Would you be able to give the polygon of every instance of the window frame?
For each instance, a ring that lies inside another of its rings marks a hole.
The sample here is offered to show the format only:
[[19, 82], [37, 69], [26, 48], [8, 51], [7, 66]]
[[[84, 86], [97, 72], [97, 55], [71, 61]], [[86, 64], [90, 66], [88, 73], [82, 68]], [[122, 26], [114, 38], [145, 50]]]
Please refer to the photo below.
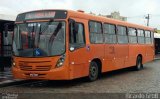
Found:
[[[132, 44], [138, 44], [138, 39], [137, 32], [137, 28], [135, 27], [128, 27], [127, 30], [128, 36], [128, 40], [129, 42], [127, 43]], [[136, 31], [136, 35], [129, 35], [129, 28], [135, 29]], [[130, 41], [129, 37], [136, 37], [136, 43], [134, 43], [130, 42]]]
[[[105, 34], [116, 35], [116, 24], [108, 23], [104, 22], [103, 25], [103, 34]], [[104, 32], [104, 25], [106, 24], [110, 25], [115, 26], [115, 34], [105, 33]]]
[[[138, 43], [137, 41], [138, 44], [144, 44], [142, 45], [146, 44], [145, 41], [146, 43], [145, 39], [145, 30], [140, 28], [137, 28], [137, 39]], [[138, 30], [142, 30], [144, 35], [144, 36], [139, 36], [138, 34]], [[139, 37], [144, 37], [144, 43], [139, 43]]]
[[[89, 40], [90, 44], [104, 44], [103, 29], [103, 22], [94, 20], [89, 20], [88, 23], [89, 36]], [[102, 43], [95, 43], [91, 42], [91, 37], [90, 34], [91, 34], [90, 30], [91, 32], [90, 28], [91, 30], [90, 23], [90, 22], [94, 22], [102, 24], [101, 25], [101, 33], [99, 33], [93, 32], [97, 34], [102, 34]]]
[[[117, 44], [129, 44], [128, 31], [128, 27], [124, 25], [116, 25], [116, 30], [117, 40]], [[126, 35], [118, 34], [118, 26], [123, 27], [127, 28], [126, 29]], [[126, 36], [127, 38], [127, 43], [120, 43], [118, 39], [118, 36]]]
[[[75, 50], [76, 49], [83, 48], [86, 46], [86, 39], [85, 26], [83, 22], [76, 22], [76, 24], [81, 24], [83, 27], [83, 34], [84, 40], [84, 44], [81, 44], [82, 45], [78, 46], [80, 44], [77, 43], [71, 43], [70, 40], [71, 42], [70, 37], [71, 34], [69, 32], [69, 48], [72, 46], [70, 45], [74, 45]], [[70, 25], [69, 28], [71, 28]], [[70, 32], [72, 31], [68, 31]]]
[[[116, 37], [116, 42], [115, 43], [111, 42], [113, 43], [109, 43], [105, 42], [105, 36], [104, 39], [104, 44], [117, 44], [118, 43], [117, 32], [117, 25], [116, 24], [104, 22], [102, 26], [103, 28], [103, 35], [107, 34], [110, 35], [115, 35]], [[114, 31], [115, 29], [115, 34], [105, 33], [104, 32], [104, 26], [106, 25], [111, 25], [115, 27], [115, 28]]]
[[151, 31], [147, 30], [143, 30], [145, 31], [145, 37], [147, 37], [149, 36], [146, 36], [146, 32], [149, 32], [150, 34], [149, 38], [150, 37], [151, 39]]
[[[145, 44], [152, 44], [152, 42], [151, 31], [149, 30], [144, 30], [145, 34]], [[148, 38], [150, 38], [150, 43], [147, 43], [146, 40]], [[151, 34], [149, 36], [151, 37], [146, 36], [146, 33], [150, 32], [149, 33]]]

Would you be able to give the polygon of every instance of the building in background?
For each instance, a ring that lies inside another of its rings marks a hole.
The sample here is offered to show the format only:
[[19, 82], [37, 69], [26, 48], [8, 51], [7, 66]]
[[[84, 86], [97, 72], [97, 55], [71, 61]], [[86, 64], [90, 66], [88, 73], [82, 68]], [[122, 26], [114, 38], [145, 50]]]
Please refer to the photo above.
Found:
[[111, 18], [123, 21], [127, 21], [127, 17], [121, 16], [120, 17], [120, 13], [115, 11], [116, 12], [113, 12], [109, 15], [103, 15], [99, 14], [99, 16], [108, 17], [106, 18]]

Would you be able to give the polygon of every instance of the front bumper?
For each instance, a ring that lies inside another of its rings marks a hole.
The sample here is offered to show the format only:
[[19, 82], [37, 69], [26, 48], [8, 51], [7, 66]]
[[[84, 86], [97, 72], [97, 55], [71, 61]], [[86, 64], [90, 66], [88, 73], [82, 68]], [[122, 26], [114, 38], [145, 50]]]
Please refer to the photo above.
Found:
[[[12, 69], [13, 75], [15, 79], [33, 79], [37, 80], [35, 79], [40, 80], [70, 80], [69, 74], [67, 69], [69, 69], [64, 66], [63, 67], [52, 69], [48, 71], [25, 71], [18, 69], [20, 68], [12, 67]], [[29, 74], [36, 74], [39, 76], [32, 76]]]

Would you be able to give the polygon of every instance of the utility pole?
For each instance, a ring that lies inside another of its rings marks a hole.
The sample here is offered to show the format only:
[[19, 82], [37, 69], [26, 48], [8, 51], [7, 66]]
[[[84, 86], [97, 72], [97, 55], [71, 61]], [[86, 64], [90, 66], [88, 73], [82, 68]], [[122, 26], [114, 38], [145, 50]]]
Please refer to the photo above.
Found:
[[144, 18], [147, 19], [147, 26], [149, 26], [150, 14], [149, 14]]

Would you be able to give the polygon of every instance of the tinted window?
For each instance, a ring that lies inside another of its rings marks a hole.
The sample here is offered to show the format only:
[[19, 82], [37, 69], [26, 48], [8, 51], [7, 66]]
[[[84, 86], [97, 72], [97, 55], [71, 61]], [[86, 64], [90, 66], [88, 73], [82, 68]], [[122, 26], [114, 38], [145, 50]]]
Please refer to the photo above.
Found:
[[116, 32], [116, 30], [115, 32], [116, 28], [115, 25], [109, 24], [104, 24], [103, 27], [105, 40], [105, 43], [117, 43]]
[[149, 31], [145, 31], [145, 38], [146, 44], [151, 44], [152, 43], [151, 40], [151, 32]]
[[136, 29], [134, 28], [128, 28], [128, 35], [131, 36], [136, 36]]
[[137, 43], [137, 42], [136, 29], [134, 28], [128, 28], [129, 41], [129, 43], [133, 43], [133, 44]]
[[103, 28], [104, 33], [111, 34], [115, 34], [116, 33], [115, 29], [115, 25], [109, 24], [105, 24], [104, 23]]
[[123, 44], [129, 43], [128, 42], [128, 38], [126, 34], [127, 34], [127, 30], [126, 27], [122, 26], [117, 26], [117, 31], [118, 43]]
[[102, 26], [100, 22], [95, 22], [91, 21], [89, 22], [90, 34], [90, 42], [93, 43], [103, 43], [103, 39], [102, 30]]
[[138, 33], [137, 35], [143, 37], [144, 37], [144, 31], [142, 30], [138, 30], [137, 29]]
[[145, 31], [145, 37], [151, 37], [151, 32], [149, 31]]
[[137, 30], [138, 42], [138, 43], [143, 44], [145, 43], [144, 31], [142, 30]]
[[127, 32], [125, 31], [127, 31], [126, 28], [127, 27], [122, 26], [118, 26], [117, 29], [118, 29], [117, 34], [120, 35], [126, 35]]

